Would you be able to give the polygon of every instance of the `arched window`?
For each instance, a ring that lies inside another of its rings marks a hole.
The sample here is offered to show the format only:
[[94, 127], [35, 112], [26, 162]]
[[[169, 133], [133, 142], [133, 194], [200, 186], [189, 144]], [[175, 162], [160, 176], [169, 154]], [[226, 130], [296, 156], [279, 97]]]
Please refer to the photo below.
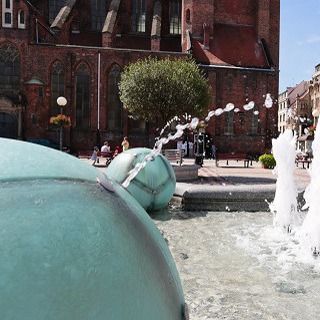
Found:
[[3, 44], [0, 48], [0, 92], [4, 92], [17, 93], [20, 89], [20, 63], [19, 52], [17, 48], [9, 42]]
[[76, 74], [76, 127], [81, 128], [89, 128], [90, 122], [90, 75], [87, 67], [85, 64], [81, 64], [81, 66], [77, 69]]
[[65, 96], [65, 79], [64, 70], [62, 66], [61, 62], [56, 62], [53, 66], [51, 72], [51, 115], [56, 115], [60, 112], [60, 108], [57, 103], [57, 98], [61, 96]]
[[233, 111], [225, 112], [224, 115], [225, 125], [224, 130], [224, 134], [227, 135], [233, 135], [234, 133], [234, 111], [232, 110]]
[[111, 70], [109, 74], [108, 81], [108, 129], [113, 130], [122, 130], [122, 111], [123, 107], [119, 97], [119, 89], [118, 85], [120, 78], [121, 71], [119, 66], [115, 65]]
[[20, 10], [18, 14], [18, 28], [23, 29], [25, 29], [26, 25], [25, 27], [25, 22], [26, 18], [25, 20], [26, 16], [25, 18], [25, 12], [24, 10]]
[[92, 30], [102, 31], [103, 27], [106, 17], [108, 5], [108, 1], [104, 0], [93, 0], [92, 3]]
[[257, 134], [258, 132], [258, 126], [259, 114], [258, 107], [259, 106], [255, 105], [251, 112], [249, 123], [249, 134]]
[[170, 26], [170, 34], [181, 34], [181, 0], [170, 0], [169, 5]]
[[12, 13], [13, 9], [12, 0], [3, 0], [2, 3], [2, 26], [5, 27], [12, 27]]
[[145, 4], [145, 0], [132, 0], [132, 12], [131, 17], [132, 31], [135, 32], [145, 32], [146, 8]]
[[52, 23], [56, 17], [60, 10], [65, 4], [66, 1], [64, 0], [49, 0], [49, 19], [50, 23]]
[[189, 23], [191, 22], [191, 18], [190, 9], [187, 9], [186, 12], [186, 22]]

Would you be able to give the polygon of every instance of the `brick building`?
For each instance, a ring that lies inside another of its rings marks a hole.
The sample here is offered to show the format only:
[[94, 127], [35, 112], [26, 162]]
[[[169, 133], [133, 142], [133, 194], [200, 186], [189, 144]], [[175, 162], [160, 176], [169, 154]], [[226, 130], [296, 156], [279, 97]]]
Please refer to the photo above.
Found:
[[[213, 99], [211, 109], [222, 108], [231, 101], [240, 111], [227, 113], [211, 118], [207, 131], [213, 138], [215, 144], [220, 152], [236, 151], [258, 153], [270, 147], [270, 139], [277, 134], [277, 104], [269, 109], [264, 107], [264, 96], [269, 93], [276, 98], [278, 94], [279, 25], [280, 0], [85, 0], [1, 0], [0, 13], [0, 136], [4, 136], [22, 139], [45, 138], [58, 142], [59, 131], [49, 125], [49, 117], [58, 113], [60, 109], [56, 102], [57, 97], [64, 96], [68, 101], [63, 113], [71, 116], [73, 126], [64, 131], [65, 143], [74, 150], [89, 149], [98, 142], [108, 139], [113, 147], [122, 140], [123, 135], [128, 135], [132, 146], [153, 146], [156, 126], [133, 120], [122, 107], [118, 94], [117, 84], [122, 70], [129, 63], [148, 56], [193, 56], [201, 68], [205, 70], [212, 87]], [[254, 108], [247, 112], [242, 107], [250, 101], [254, 101]]]

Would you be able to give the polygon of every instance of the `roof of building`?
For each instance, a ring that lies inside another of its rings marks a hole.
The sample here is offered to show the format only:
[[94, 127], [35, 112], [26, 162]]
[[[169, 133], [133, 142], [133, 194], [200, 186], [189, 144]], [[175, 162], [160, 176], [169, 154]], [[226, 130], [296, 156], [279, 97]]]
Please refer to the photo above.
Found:
[[210, 41], [209, 48], [207, 51], [199, 39], [192, 39], [193, 51], [193, 55], [197, 61], [207, 64], [230, 65], [243, 67], [247, 67], [270, 68], [262, 45], [257, 38], [255, 28], [250, 26], [219, 24], [214, 24], [213, 37]]
[[294, 104], [298, 98], [304, 97], [308, 90], [308, 81], [303, 81], [288, 90], [288, 100], [290, 105]]

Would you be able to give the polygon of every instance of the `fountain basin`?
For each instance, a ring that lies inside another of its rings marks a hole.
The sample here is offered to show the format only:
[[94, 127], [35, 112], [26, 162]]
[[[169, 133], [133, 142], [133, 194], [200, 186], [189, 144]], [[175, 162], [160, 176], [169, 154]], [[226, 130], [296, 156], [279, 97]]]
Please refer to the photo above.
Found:
[[247, 211], [251, 212], [264, 210], [268, 212], [269, 208], [268, 202], [273, 200], [276, 188], [276, 185], [256, 185], [252, 186], [244, 185], [194, 185], [179, 183], [176, 188], [174, 198], [172, 201], [176, 204], [180, 202], [183, 209], [193, 211], [203, 210], [226, 211]]
[[154, 319], [184, 320], [186, 315], [183, 292], [178, 273], [166, 242], [146, 212], [130, 194], [116, 182], [109, 179], [91, 165], [62, 152], [30, 143], [14, 140], [0, 138], [0, 200], [1, 204], [0, 215], [0, 319], [32, 320], [80, 319], [110, 320], [127, 319], [145, 320]]
[[172, 165], [176, 178], [176, 182], [192, 181], [196, 180], [198, 177], [198, 171], [200, 167], [201, 166], [197, 165], [193, 164], [194, 165], [182, 165], [180, 166], [176, 165]]

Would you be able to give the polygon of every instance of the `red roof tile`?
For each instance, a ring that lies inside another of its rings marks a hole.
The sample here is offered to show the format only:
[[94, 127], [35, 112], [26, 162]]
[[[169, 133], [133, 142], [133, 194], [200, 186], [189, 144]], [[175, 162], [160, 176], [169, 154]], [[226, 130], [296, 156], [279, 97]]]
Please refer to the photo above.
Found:
[[294, 87], [289, 90], [291, 91], [288, 91], [288, 97], [289, 103], [290, 105], [294, 104], [297, 99], [297, 97], [302, 98], [308, 91], [308, 82], [306, 81], [302, 81]]
[[269, 68], [262, 44], [258, 41], [254, 27], [234, 25], [214, 24], [213, 39], [210, 39], [209, 50], [204, 49], [203, 44], [198, 40], [192, 39], [193, 49], [193, 54], [196, 60], [203, 63], [210, 64], [229, 65], [247, 67]]

